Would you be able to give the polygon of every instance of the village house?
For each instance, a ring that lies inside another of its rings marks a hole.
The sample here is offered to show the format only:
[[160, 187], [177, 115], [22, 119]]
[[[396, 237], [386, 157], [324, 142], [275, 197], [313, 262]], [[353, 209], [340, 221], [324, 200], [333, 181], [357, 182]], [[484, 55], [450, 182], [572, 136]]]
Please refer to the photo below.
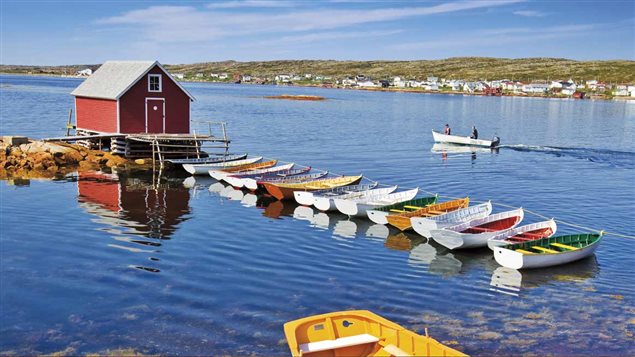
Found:
[[75, 97], [76, 125], [78, 132], [104, 134], [177, 133], [190, 133], [190, 102], [195, 100], [157, 61], [108, 61], [70, 93]]
[[92, 69], [88, 68], [81, 70], [76, 73], [76, 75], [81, 76], [88, 76], [92, 75], [93, 72]]
[[587, 89], [592, 90], [596, 90], [599, 83], [597, 80], [587, 80], [585, 83]]
[[346, 87], [356, 86], [357, 85], [357, 81], [352, 77], [345, 77], [341, 82], [342, 85]]
[[628, 87], [629, 86], [621, 84], [623, 85], [617, 85], [615, 90], [614, 91], [614, 95], [617, 96], [629, 96]]
[[251, 82], [252, 80], [252, 76], [248, 74], [243, 74], [245, 75], [241, 75], [239, 79], [240, 79], [241, 82]]
[[304, 76], [305, 79], [312, 79], [313, 75], [310, 73], [305, 73]]
[[627, 87], [627, 91], [629, 92], [631, 97], [635, 97], [635, 85], [628, 85]]
[[373, 80], [368, 79], [367, 80], [359, 81], [357, 82], [357, 86], [365, 88], [370, 88], [376, 87], [380, 86], [372, 81]]
[[393, 78], [392, 82], [392, 86], [400, 88], [402, 88], [406, 87], [406, 83], [401, 77], [397, 76]]
[[202, 73], [196, 73], [195, 77], [198, 78], [203, 78], [204, 76], [204, 74]]
[[431, 83], [437, 83], [438, 81], [438, 77], [434, 76], [428, 76], [426, 80], [426, 82]]
[[291, 81], [291, 75], [285, 74], [279, 74], [275, 76], [274, 80], [277, 82], [287, 83]]
[[219, 74], [217, 73], [210, 73], [210, 77], [213, 78], [219, 78]]
[[526, 93], [537, 94], [542, 94], [546, 93], [549, 89], [549, 85], [545, 83], [529, 83], [531, 84], [526, 84], [522, 86], [522, 92]]
[[183, 80], [184, 78], [184, 74], [180, 73], [176, 73], [172, 74], [172, 76], [180, 80]]
[[229, 79], [227, 78], [229, 77], [227, 73], [222, 73], [218, 75], [218, 79], [223, 80]]

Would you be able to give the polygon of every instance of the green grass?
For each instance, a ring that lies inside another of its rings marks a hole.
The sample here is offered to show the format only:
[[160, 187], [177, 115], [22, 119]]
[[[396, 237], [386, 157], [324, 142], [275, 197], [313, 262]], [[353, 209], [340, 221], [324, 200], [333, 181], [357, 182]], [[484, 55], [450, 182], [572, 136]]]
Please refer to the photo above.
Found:
[[[598, 61], [579, 61], [556, 58], [531, 58], [515, 59], [476, 57], [462, 57], [437, 60], [398, 61], [345, 61], [323, 60], [296, 60], [253, 62], [245, 62], [229, 61], [188, 64], [166, 65], [167, 69], [173, 73], [184, 73], [188, 79], [199, 73], [205, 73], [204, 80], [211, 80], [208, 73], [249, 74], [255, 77], [273, 77], [277, 74], [290, 73], [301, 75], [308, 73], [315, 75], [332, 76], [333, 79], [362, 74], [378, 79], [385, 79], [396, 76], [422, 79], [429, 75], [446, 78], [471, 80], [488, 79], [508, 79], [524, 81], [539, 80], [566, 79], [572, 78], [576, 81], [594, 79], [611, 83], [635, 83], [635, 61], [620, 60]], [[80, 69], [89, 67], [95, 69], [98, 65], [52, 66], [22, 66], [0, 65], [0, 72], [11, 73], [56, 74], [71, 74]]]

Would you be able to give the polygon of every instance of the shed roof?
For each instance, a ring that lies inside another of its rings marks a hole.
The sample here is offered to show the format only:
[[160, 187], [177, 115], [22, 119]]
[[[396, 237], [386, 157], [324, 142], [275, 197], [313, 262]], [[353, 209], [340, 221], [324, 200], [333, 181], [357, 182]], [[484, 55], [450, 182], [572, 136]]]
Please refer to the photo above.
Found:
[[136, 83], [157, 64], [165, 74], [169, 76], [172, 81], [192, 100], [195, 98], [175, 80], [171, 77], [167, 71], [162, 67], [158, 61], [106, 61], [89, 77], [70, 93], [71, 95], [84, 97], [117, 100], [131, 88]]

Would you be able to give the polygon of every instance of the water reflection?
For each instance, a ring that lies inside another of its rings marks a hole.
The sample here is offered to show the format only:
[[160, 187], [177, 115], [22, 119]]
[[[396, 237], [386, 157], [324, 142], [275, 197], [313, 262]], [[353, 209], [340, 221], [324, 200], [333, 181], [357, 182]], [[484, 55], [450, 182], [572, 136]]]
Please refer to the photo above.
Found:
[[472, 161], [475, 161], [477, 157], [477, 153], [493, 153], [498, 154], [499, 150], [498, 148], [490, 148], [470, 146], [456, 145], [449, 144], [445, 143], [436, 143], [431, 147], [431, 152], [441, 154], [442, 161], [447, 161], [449, 157], [454, 157], [465, 156], [465, 154], [469, 154]]
[[600, 270], [595, 255], [587, 258], [570, 264], [553, 267], [547, 270], [543, 269], [520, 271], [514, 269], [503, 267], [498, 267], [493, 271], [490, 282], [491, 290], [500, 293], [511, 295], [518, 296], [523, 288], [528, 289], [555, 282], [574, 282], [578, 283], [588, 279], [593, 278], [598, 274]]
[[[140, 176], [131, 177], [100, 172], [80, 172], [77, 177], [78, 199], [80, 207], [97, 217], [99, 222], [105, 224], [107, 228], [101, 228], [112, 234], [115, 241], [108, 246], [136, 253], [148, 253], [153, 255], [160, 252], [156, 249], [162, 246], [162, 241], [170, 239], [180, 224], [188, 219], [190, 211], [189, 204], [190, 190], [183, 186], [182, 180], [176, 179], [163, 180], [159, 183], [153, 183], [153, 178]], [[160, 272], [156, 268], [139, 265], [131, 265], [136, 268], [151, 272]], [[149, 257], [153, 261], [159, 261], [157, 257]]]

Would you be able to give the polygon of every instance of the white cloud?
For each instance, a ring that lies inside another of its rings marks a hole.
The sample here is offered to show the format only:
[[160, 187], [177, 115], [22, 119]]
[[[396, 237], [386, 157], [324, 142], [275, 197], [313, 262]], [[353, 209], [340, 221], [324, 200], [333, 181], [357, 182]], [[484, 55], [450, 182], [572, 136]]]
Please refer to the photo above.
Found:
[[392, 49], [399, 50], [417, 50], [447, 48], [459, 48], [461, 47], [470, 49], [476, 46], [481, 47], [489, 45], [499, 45], [514, 44], [518, 43], [583, 35], [606, 26], [605, 24], [578, 24], [576, 25], [565, 25], [533, 28], [527, 27], [522, 27], [491, 29], [487, 29], [475, 31], [468, 34], [462, 33], [458, 36], [447, 37], [431, 41], [398, 44], [391, 46]]
[[513, 14], [515, 15], [527, 17], [543, 17], [547, 15], [546, 13], [541, 12], [533, 10], [517, 10], [519, 11], [514, 11]]
[[224, 9], [243, 8], [247, 7], [256, 8], [267, 8], [288, 7], [292, 7], [298, 4], [298, 3], [292, 1], [276, 0], [242, 0], [240, 1], [235, 1], [213, 2], [205, 6], [210, 9]]
[[[440, 14], [505, 5], [520, 2], [525, 0], [470, 0], [466, 1], [443, 3], [431, 6], [371, 9], [320, 9], [296, 11], [281, 11], [271, 14], [256, 13], [204, 11], [190, 6], [153, 6], [143, 9], [129, 11], [121, 15], [97, 20], [99, 25], [115, 25], [128, 26], [142, 34], [145, 40], [159, 42], [184, 42], [214, 40], [225, 37], [246, 35], [279, 34], [307, 31], [329, 30], [357, 25], [392, 21], [423, 16]], [[238, 1], [243, 4], [250, 0]]]

